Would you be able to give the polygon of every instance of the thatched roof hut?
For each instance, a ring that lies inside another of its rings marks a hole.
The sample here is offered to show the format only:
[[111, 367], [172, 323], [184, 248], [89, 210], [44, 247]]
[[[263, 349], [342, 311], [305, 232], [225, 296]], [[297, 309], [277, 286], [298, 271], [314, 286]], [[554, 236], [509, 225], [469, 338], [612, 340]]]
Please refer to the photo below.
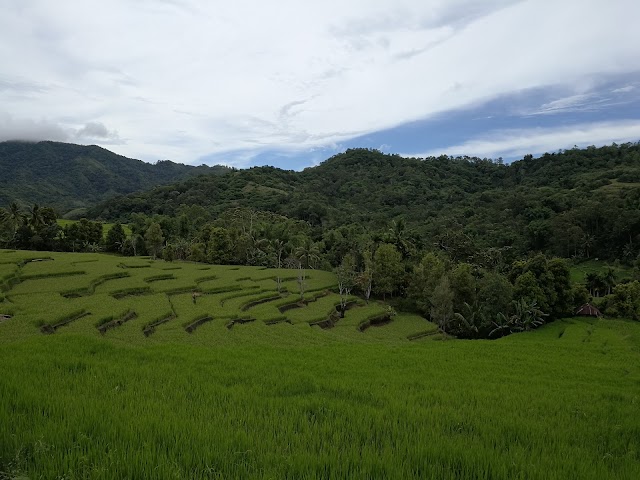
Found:
[[575, 315], [580, 316], [598, 317], [602, 317], [602, 313], [600, 312], [598, 308], [588, 303], [583, 305], [576, 311]]

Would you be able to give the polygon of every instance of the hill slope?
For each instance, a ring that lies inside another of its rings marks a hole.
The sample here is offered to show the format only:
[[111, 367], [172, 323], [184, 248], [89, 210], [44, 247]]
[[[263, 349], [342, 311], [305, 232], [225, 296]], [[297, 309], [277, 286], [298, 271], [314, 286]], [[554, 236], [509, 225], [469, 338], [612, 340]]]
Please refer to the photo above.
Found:
[[85, 146], [47, 141], [35, 143], [27, 142], [9, 141], [0, 143], [0, 206], [5, 206], [14, 201], [24, 205], [38, 203], [54, 207], [63, 212], [92, 205], [111, 197], [151, 188], [160, 184], [178, 181], [188, 177], [204, 173], [221, 174], [230, 170], [223, 166], [210, 167], [202, 166], [196, 167], [162, 161], [154, 165], [115, 154], [98, 146]]
[[244, 207], [269, 211], [306, 221], [325, 230], [358, 223], [372, 230], [386, 230], [393, 219], [402, 217], [419, 241], [457, 241], [465, 236], [471, 237], [478, 246], [544, 250], [568, 257], [587, 247], [594, 256], [619, 257], [631, 242], [633, 254], [640, 234], [640, 144], [625, 144], [598, 148], [574, 149], [502, 165], [485, 159], [444, 157], [419, 159], [388, 155], [374, 150], [354, 149], [332, 157], [320, 165], [300, 172], [284, 171], [268, 166], [233, 172], [224, 177], [204, 176], [107, 201], [89, 212], [95, 218], [126, 221], [131, 212], [175, 216], [185, 204], [203, 206], [213, 219], [229, 208]]
[[386, 309], [374, 302], [351, 309], [329, 329], [311, 325], [335, 306], [335, 294], [321, 291], [337, 282], [330, 272], [310, 271], [310, 286], [323, 295], [305, 305], [298, 303], [295, 278], [283, 282], [292, 292], [287, 298], [277, 295], [274, 276], [288, 271], [253, 267], [214, 266], [92, 254], [0, 251], [0, 268], [12, 270], [13, 279], [0, 306], [0, 469], [3, 478], [193, 478], [197, 479], [294, 478], [299, 479], [342, 478], [595, 480], [640, 478], [638, 399], [640, 324], [619, 319], [562, 319], [539, 329], [491, 341], [437, 340], [436, 327], [420, 317], [402, 314], [368, 329], [357, 328], [373, 308]]

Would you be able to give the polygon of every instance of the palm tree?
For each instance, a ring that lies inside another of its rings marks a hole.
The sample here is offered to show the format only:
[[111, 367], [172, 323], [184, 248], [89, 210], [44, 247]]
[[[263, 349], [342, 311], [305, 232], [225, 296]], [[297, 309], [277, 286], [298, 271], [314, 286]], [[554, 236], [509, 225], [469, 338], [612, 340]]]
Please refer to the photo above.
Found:
[[609, 267], [606, 272], [602, 278], [602, 281], [604, 285], [607, 289], [607, 295], [611, 294], [612, 289], [616, 284], [616, 276], [615, 271], [611, 268]]
[[398, 250], [402, 254], [403, 258], [407, 258], [415, 248], [415, 245], [409, 240], [405, 222], [403, 218], [399, 218], [398, 220], [392, 220], [391, 226], [388, 230], [387, 235], [389, 242], [395, 245]]
[[624, 246], [622, 255], [626, 262], [631, 263], [634, 256], [635, 252], [634, 244], [630, 241], [629, 243]]
[[286, 246], [285, 242], [281, 240], [276, 238], [268, 241], [268, 245], [269, 257], [273, 261], [273, 265], [278, 271], [276, 277], [277, 289], [279, 293], [281, 289], [281, 283], [280, 270], [282, 267], [282, 258], [284, 254]]
[[599, 278], [597, 274], [593, 272], [590, 272], [585, 275], [586, 286], [591, 296], [596, 296], [597, 291], [599, 283]]
[[258, 238], [252, 240], [251, 259], [251, 265], [262, 265], [270, 259], [268, 259], [269, 241], [267, 238]]
[[25, 222], [25, 218], [20, 210], [20, 208], [17, 203], [12, 202], [7, 210], [4, 209], [0, 209], [0, 226], [2, 226], [2, 243], [6, 245], [11, 245], [15, 238], [18, 230]]
[[29, 223], [32, 228], [36, 231], [44, 225], [44, 221], [40, 207], [36, 202], [30, 209], [30, 214]]
[[8, 213], [9, 217], [9, 221], [12, 226], [14, 232], [25, 222], [25, 218], [20, 209], [17, 203], [13, 202], [9, 205]]
[[5, 244], [9, 242], [13, 237], [13, 233], [10, 229], [9, 222], [9, 215], [8, 211], [3, 208], [0, 208], [0, 244]]
[[595, 240], [594, 236], [593, 235], [585, 234], [582, 240], [582, 247], [586, 258], [590, 258], [590, 254], [592, 250]]
[[294, 253], [296, 257], [301, 263], [305, 268], [311, 268], [313, 269], [320, 256], [319, 257], [320, 252], [317, 244], [307, 237], [302, 245], [301, 245], [296, 248]]
[[282, 268], [282, 259], [285, 252], [286, 244], [284, 241], [277, 238], [268, 241], [268, 248], [274, 267], [279, 269]]

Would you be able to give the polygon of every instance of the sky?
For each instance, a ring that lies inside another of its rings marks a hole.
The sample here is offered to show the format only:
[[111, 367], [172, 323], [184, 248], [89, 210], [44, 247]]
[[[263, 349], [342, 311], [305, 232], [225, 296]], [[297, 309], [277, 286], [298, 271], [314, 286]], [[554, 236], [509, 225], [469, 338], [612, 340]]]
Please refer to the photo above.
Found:
[[276, 0], [199, 0], [23, 0], [16, 2], [5, 0], [0, 11], [0, 140], [51, 140], [98, 145], [125, 156], [152, 162], [163, 159], [190, 164], [224, 164], [241, 168], [267, 164], [295, 170], [314, 165], [348, 148], [365, 147], [412, 157], [463, 155], [512, 160], [573, 147], [640, 141], [640, 2], [633, 0]]

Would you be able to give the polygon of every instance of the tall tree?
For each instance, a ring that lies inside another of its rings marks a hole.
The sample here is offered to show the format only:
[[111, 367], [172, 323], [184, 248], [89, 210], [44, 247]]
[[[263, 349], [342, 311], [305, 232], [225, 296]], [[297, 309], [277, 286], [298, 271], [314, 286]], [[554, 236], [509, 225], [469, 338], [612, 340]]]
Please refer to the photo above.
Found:
[[36, 232], [44, 223], [41, 210], [39, 205], [36, 203], [29, 209], [29, 224]]
[[433, 294], [431, 297], [431, 318], [440, 328], [445, 334], [454, 314], [453, 307], [454, 294], [450, 286], [448, 276], [444, 275], [439, 283], [434, 290]]
[[476, 281], [472, 274], [472, 266], [467, 263], [460, 263], [450, 272], [450, 283], [452, 290], [454, 293], [454, 311], [461, 312], [466, 303], [467, 304], [471, 305], [475, 303], [476, 291]]
[[315, 268], [320, 258], [320, 251], [318, 246], [310, 237], [305, 237], [301, 245], [295, 248], [295, 256], [301, 263], [304, 268]]
[[477, 298], [484, 312], [487, 319], [494, 320], [499, 313], [509, 315], [511, 310], [513, 295], [513, 286], [504, 275], [494, 272], [487, 272], [478, 282], [478, 291]]
[[3, 208], [0, 208], [0, 246], [9, 246], [13, 239], [14, 233], [10, 225], [9, 219], [9, 215], [8, 211]]
[[15, 202], [11, 202], [7, 210], [6, 209], [5, 222], [6, 230], [5, 235], [7, 244], [12, 244], [14, 241], [18, 230], [25, 222], [25, 218], [21, 211], [19, 205]]
[[207, 260], [209, 263], [220, 264], [226, 264], [231, 263], [233, 254], [232, 249], [232, 244], [230, 235], [227, 229], [222, 227], [211, 227], [207, 229], [206, 247], [207, 255]]
[[414, 266], [414, 268], [409, 287], [409, 297], [415, 305], [417, 309], [427, 316], [430, 314], [431, 307], [431, 303], [430, 299], [436, 286], [440, 283], [442, 277], [445, 273], [445, 265], [439, 256], [430, 251], [422, 259], [418, 265]]
[[105, 240], [105, 247], [107, 251], [112, 252], [121, 252], [123, 248], [124, 242], [126, 238], [126, 235], [122, 226], [120, 223], [115, 223], [108, 231]]
[[372, 290], [374, 275], [373, 258], [370, 250], [366, 249], [363, 253], [363, 269], [357, 274], [356, 282], [365, 297], [365, 300], [368, 305]]
[[519, 301], [524, 300], [527, 304], [531, 304], [535, 303], [538, 307], [549, 312], [549, 304], [548, 299], [543, 290], [538, 283], [535, 276], [532, 271], [527, 271], [527, 272], [517, 277], [514, 287], [514, 297], [515, 301]]
[[609, 266], [603, 276], [603, 280], [605, 285], [607, 289], [607, 295], [611, 294], [613, 287], [615, 287], [616, 283], [616, 275], [615, 271], [611, 268]]
[[355, 259], [352, 254], [347, 254], [343, 259], [339, 267], [335, 269], [336, 276], [337, 276], [341, 307], [341, 316], [344, 316], [348, 299], [348, 297], [356, 283]]
[[374, 288], [376, 292], [386, 298], [386, 294], [392, 294], [397, 288], [401, 280], [404, 270], [401, 255], [393, 244], [383, 243], [376, 250], [373, 260], [375, 273]]
[[162, 250], [164, 239], [161, 228], [159, 224], [153, 221], [145, 233], [144, 237], [147, 250], [150, 255], [155, 259]]
[[277, 269], [276, 278], [276, 283], [278, 292], [280, 292], [282, 283], [280, 270], [282, 267], [283, 257], [285, 253], [286, 246], [285, 242], [277, 238], [275, 239], [268, 240], [266, 245], [267, 249], [267, 256], [270, 260], [270, 266]]

